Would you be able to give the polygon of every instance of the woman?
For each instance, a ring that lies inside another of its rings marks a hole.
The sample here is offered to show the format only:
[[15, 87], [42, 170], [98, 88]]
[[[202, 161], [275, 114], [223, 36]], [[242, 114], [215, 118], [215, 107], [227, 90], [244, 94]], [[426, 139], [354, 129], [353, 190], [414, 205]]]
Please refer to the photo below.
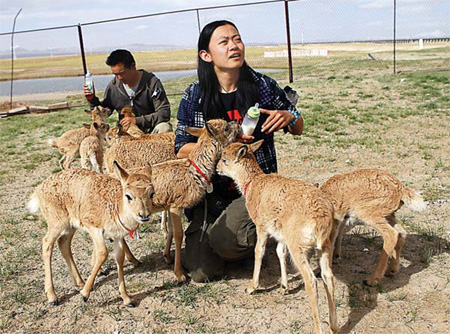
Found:
[[[258, 103], [261, 115], [253, 136], [239, 135], [239, 142], [250, 143], [264, 138], [264, 143], [256, 153], [258, 163], [265, 173], [277, 173], [277, 164], [273, 133], [280, 129], [299, 136], [303, 129], [303, 121], [299, 111], [288, 101], [284, 92], [274, 80], [251, 69], [245, 61], [245, 47], [238, 30], [233, 23], [224, 20], [210, 23], [203, 28], [198, 41], [198, 75], [199, 81], [192, 84], [187, 88], [180, 103], [177, 116], [178, 122], [175, 143], [175, 150], [179, 158], [186, 158], [192, 150], [197, 139], [186, 132], [186, 127], [203, 127], [207, 120], [220, 118], [241, 123], [248, 108]], [[245, 208], [245, 200], [237, 191], [232, 180], [225, 177], [213, 176], [214, 191], [206, 196], [206, 200], [193, 208], [188, 214], [191, 223], [186, 231], [186, 244], [183, 263], [194, 281], [204, 281], [223, 275], [225, 261], [241, 260], [252, 256], [256, 239], [255, 225], [251, 221]]]

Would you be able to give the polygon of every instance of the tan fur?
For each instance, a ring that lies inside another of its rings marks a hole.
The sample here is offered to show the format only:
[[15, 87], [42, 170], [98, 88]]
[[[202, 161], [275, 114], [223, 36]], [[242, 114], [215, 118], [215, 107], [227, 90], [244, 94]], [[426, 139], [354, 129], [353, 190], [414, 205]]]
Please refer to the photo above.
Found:
[[335, 236], [334, 213], [331, 201], [316, 187], [303, 181], [286, 178], [275, 174], [264, 174], [251, 151], [256, 151], [260, 147], [262, 140], [250, 146], [239, 143], [235, 143], [226, 147], [217, 166], [217, 171], [234, 179], [241, 192], [246, 194], [246, 206], [252, 221], [256, 224], [257, 238], [257, 243], [255, 247], [255, 264], [253, 278], [247, 289], [247, 293], [252, 293], [259, 288], [259, 278], [261, 265], [268, 236], [272, 236], [278, 241], [277, 252], [280, 261], [281, 273], [281, 288], [283, 292], [287, 289], [286, 258], [286, 245], [293, 261], [299, 270], [304, 280], [306, 290], [311, 304], [316, 333], [322, 333], [318, 308], [317, 281], [310, 264], [308, 255], [311, 250], [317, 250], [325, 289], [327, 294], [330, 328], [333, 333], [339, 332], [334, 296], [334, 278], [331, 268], [332, 245]]
[[149, 161], [152, 165], [161, 162], [176, 159], [173, 145], [154, 141], [148, 141], [128, 140], [126, 141], [119, 141], [106, 150], [104, 157], [107, 170], [111, 174], [113, 170], [113, 162], [116, 161], [126, 169], [130, 169], [144, 167]]
[[[120, 180], [103, 174], [99, 174], [82, 169], [72, 169], [63, 171], [53, 175], [38, 186], [31, 199], [29, 207], [41, 210], [48, 224], [48, 231], [43, 240], [43, 257], [45, 269], [45, 289], [49, 302], [53, 305], [57, 305], [57, 296], [54, 290], [51, 263], [53, 246], [56, 240], [69, 268], [72, 277], [76, 286], [81, 289], [81, 294], [86, 301], [89, 297], [95, 279], [102, 265], [107, 259], [108, 251], [104, 241], [109, 238], [114, 239], [114, 251], [118, 265], [119, 289], [122, 298], [125, 305], [130, 305], [132, 302], [126, 291], [123, 268], [124, 257], [136, 264], [140, 263], [132, 255], [123, 239], [128, 233], [122, 224], [132, 231], [142, 223], [148, 221], [153, 209], [150, 198], [154, 192], [151, 180], [151, 168], [147, 167], [142, 174], [129, 174], [116, 163], [115, 170]], [[93, 270], [86, 283], [81, 278], [72, 257], [71, 246], [72, 238], [77, 228], [86, 229], [94, 241], [93, 262]]]
[[110, 147], [114, 144], [119, 142], [120, 141], [126, 141], [131, 140], [134, 138], [126, 132], [124, 131], [122, 126], [117, 126], [113, 128], [112, 128], [108, 131], [106, 136], [105, 139], [108, 146], [109, 147]]
[[109, 130], [106, 139], [108, 146], [112, 146], [112, 144], [122, 141], [136, 140], [153, 141], [170, 144], [174, 147], [175, 137], [175, 132], [169, 132], [154, 134], [144, 134], [137, 138], [135, 138], [129, 134], [125, 131], [124, 131], [122, 126], [118, 126], [120, 127], [115, 127]]
[[[395, 218], [395, 213], [405, 203], [413, 208], [420, 210], [426, 208], [422, 197], [396, 179], [393, 175], [385, 171], [374, 169], [362, 169], [333, 176], [319, 188], [330, 197], [335, 208], [335, 213], [339, 223], [339, 227], [334, 254], [335, 259], [341, 256], [341, 242], [345, 224], [344, 220], [357, 218], [374, 228], [382, 235], [384, 242], [383, 250], [376, 268], [366, 282], [370, 286], [379, 284], [383, 275], [390, 276], [398, 272], [399, 268], [400, 253], [405, 243], [406, 237], [406, 232]], [[387, 269], [389, 260], [389, 269]]]
[[[69, 130], [61, 136], [52, 142], [52, 146], [57, 148], [59, 152], [63, 155], [59, 162], [62, 169], [69, 169], [76, 155], [79, 151], [80, 145], [83, 140], [84, 139], [89, 136], [90, 131], [89, 128], [84, 127], [80, 128]], [[110, 112], [109, 108], [104, 108], [100, 106], [96, 106], [92, 111], [85, 111], [92, 116], [92, 122], [99, 123], [105, 122]]]
[[91, 170], [94, 170], [99, 173], [103, 173], [103, 153], [102, 142], [104, 141], [106, 134], [109, 129], [109, 125], [105, 123], [101, 123], [99, 126], [97, 123], [92, 123], [90, 131], [90, 135], [83, 140], [80, 145], [81, 167]]
[[166, 262], [172, 262], [170, 251], [173, 235], [175, 238], [175, 246], [176, 244], [174, 271], [177, 279], [180, 283], [186, 279], [181, 268], [181, 248], [183, 237], [183, 233], [181, 223], [181, 216], [184, 208], [191, 207], [200, 201], [203, 197], [205, 193], [207, 185], [206, 180], [202, 177], [191, 163], [189, 159], [193, 161], [210, 180], [215, 168], [217, 161], [224, 146], [234, 141], [238, 133], [239, 128], [236, 123], [228, 123], [222, 120], [210, 120], [206, 125], [204, 129], [192, 128], [188, 128], [188, 132], [199, 137], [198, 142], [190, 154], [188, 159], [180, 159], [161, 163], [153, 166], [153, 174], [152, 181], [155, 188], [155, 195], [153, 199], [153, 203], [160, 211], [169, 209], [170, 213], [171, 228], [167, 240], [164, 255]]
[[140, 137], [135, 139], [136, 140], [142, 140], [149, 141], [147, 140], [156, 141], [163, 143], [171, 144], [173, 147], [175, 143], [175, 133], [173, 132], [163, 132], [165, 133], [149, 134], [145, 134]]

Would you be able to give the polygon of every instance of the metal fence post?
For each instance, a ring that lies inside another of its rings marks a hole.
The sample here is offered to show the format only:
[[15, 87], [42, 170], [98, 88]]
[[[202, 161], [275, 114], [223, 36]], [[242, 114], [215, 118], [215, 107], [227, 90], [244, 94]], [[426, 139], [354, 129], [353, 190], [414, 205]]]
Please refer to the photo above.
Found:
[[394, 7], [393, 30], [393, 73], [396, 74], [396, 0], [394, 0]]
[[289, 73], [289, 83], [293, 83], [293, 73], [292, 58], [291, 49], [290, 30], [289, 17], [288, 4], [288, 0], [284, 0], [285, 13], [286, 27], [287, 43], [288, 49], [288, 53]]
[[10, 109], [12, 109], [12, 105], [13, 89], [13, 83], [14, 63], [14, 34], [16, 22], [16, 20], [18, 16], [22, 10], [22, 8], [21, 8], [16, 15], [14, 19], [12, 32], [11, 37], [11, 80], [10, 99]]
[[200, 36], [201, 31], [200, 22], [199, 11], [197, 8], [196, 12], [197, 16], [197, 21], [199, 33]]
[[85, 55], [83, 40], [82, 32], [81, 28], [81, 24], [78, 24], [78, 31], [80, 46], [82, 62], [83, 67], [84, 75], [86, 75], [87, 71]]

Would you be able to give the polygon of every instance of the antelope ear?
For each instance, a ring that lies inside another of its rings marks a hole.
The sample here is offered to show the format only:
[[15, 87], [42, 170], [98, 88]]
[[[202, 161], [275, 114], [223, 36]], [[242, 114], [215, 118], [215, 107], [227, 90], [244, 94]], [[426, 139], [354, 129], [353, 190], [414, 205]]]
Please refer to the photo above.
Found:
[[124, 115], [128, 115], [128, 117], [134, 117], [134, 115], [131, 108], [124, 108], [121, 110], [121, 114]]
[[237, 153], [237, 161], [241, 160], [247, 153], [248, 151], [248, 145], [244, 145], [240, 147]]
[[205, 126], [207, 130], [210, 134], [210, 135], [214, 137], [217, 136], [217, 132], [215, 128], [208, 122], [206, 122]]
[[91, 125], [92, 124], [83, 123], [84, 128], [89, 129], [90, 129]]
[[109, 109], [111, 108], [103, 107], [103, 111], [106, 115], [107, 114], [108, 117], [112, 115], [113, 111], [114, 110]]
[[254, 152], [260, 148], [264, 140], [265, 139], [262, 139], [256, 142], [251, 144], [250, 147], [252, 152]]
[[202, 128], [191, 127], [187, 127], [186, 130], [187, 132], [193, 136], [198, 137], [202, 134], [203, 130]]
[[116, 176], [120, 179], [122, 183], [125, 183], [127, 180], [129, 176], [129, 175], [119, 164], [115, 159], [114, 162], [114, 171]]
[[92, 114], [92, 110], [86, 110], [86, 109], [83, 111], [87, 114], [91, 115]]
[[149, 177], [150, 178], [151, 178], [152, 172], [152, 168], [150, 162], [147, 162], [147, 163], [143, 170], [143, 173]]

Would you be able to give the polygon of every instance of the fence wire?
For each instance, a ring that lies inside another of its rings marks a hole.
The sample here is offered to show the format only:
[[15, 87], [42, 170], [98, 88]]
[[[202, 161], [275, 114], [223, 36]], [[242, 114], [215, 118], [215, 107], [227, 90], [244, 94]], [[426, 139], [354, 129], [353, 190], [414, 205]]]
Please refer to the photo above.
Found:
[[[87, 68], [96, 76], [107, 75], [105, 82], [110, 79], [109, 67], [104, 64], [107, 55], [114, 49], [125, 48], [134, 53], [138, 67], [154, 72], [181, 71], [185, 74], [195, 74], [197, 57], [196, 45], [200, 29], [209, 22], [220, 19], [231, 20], [238, 27], [246, 45], [246, 60], [253, 68], [288, 69], [286, 27], [284, 1], [262, 1], [227, 6], [203, 8], [81, 24]], [[375, 68], [394, 69], [394, 52], [394, 0], [378, 1], [288, 1], [294, 76], [298, 78], [305, 71], [316, 71], [320, 76], [322, 65], [333, 63], [336, 69], [345, 69], [349, 61], [369, 60], [378, 62]], [[48, 30], [18, 31], [15, 35], [14, 56], [14, 80], [36, 79], [22, 87], [18, 82], [14, 89], [14, 95], [34, 93], [64, 86], [64, 90], [81, 90], [83, 70], [77, 25], [62, 27], [54, 27]], [[448, 19], [450, 15], [450, 1], [399, 1], [397, 3], [396, 22], [395, 64], [397, 72], [450, 69], [450, 47], [449, 36]], [[0, 96], [10, 95], [11, 64], [10, 33], [1, 33], [0, 38]], [[436, 21], [441, 29], [434, 29]]]

